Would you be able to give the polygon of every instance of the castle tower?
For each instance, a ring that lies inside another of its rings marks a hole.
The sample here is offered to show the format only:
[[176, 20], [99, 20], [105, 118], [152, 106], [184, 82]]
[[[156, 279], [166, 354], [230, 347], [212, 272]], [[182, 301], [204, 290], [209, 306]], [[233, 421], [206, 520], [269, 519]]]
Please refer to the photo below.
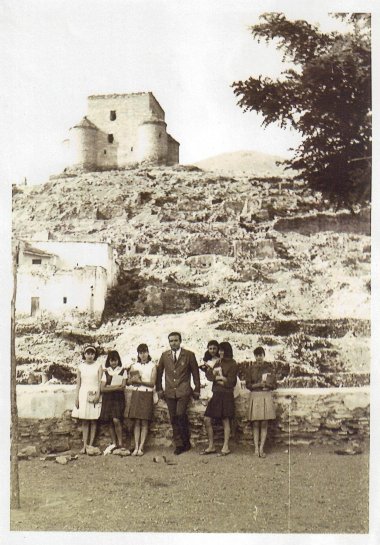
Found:
[[71, 152], [70, 165], [80, 167], [86, 170], [108, 170], [125, 167], [130, 164], [146, 161], [153, 163], [173, 165], [179, 162], [179, 143], [166, 132], [165, 112], [151, 92], [141, 92], [139, 93], [96, 95], [89, 96], [87, 116], [79, 123], [70, 129], [69, 148]]
[[88, 170], [90, 170], [96, 166], [97, 158], [97, 140], [98, 130], [96, 126], [85, 117], [79, 123], [70, 129], [70, 147], [73, 153], [72, 162], [73, 166], [78, 166]]
[[167, 163], [168, 146], [168, 142], [166, 130], [166, 122], [153, 116], [151, 118], [142, 122], [138, 128], [137, 151], [137, 162], [147, 161], [157, 163]]

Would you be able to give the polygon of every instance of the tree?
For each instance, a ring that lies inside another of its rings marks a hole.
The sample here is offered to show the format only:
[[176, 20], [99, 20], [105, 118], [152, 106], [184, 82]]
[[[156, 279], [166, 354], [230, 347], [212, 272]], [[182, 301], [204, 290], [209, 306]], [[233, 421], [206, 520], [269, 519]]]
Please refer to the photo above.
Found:
[[257, 111], [263, 115], [263, 127], [276, 122], [283, 128], [290, 126], [302, 135], [302, 142], [294, 151], [293, 158], [285, 162], [286, 167], [297, 171], [296, 178], [305, 180], [313, 190], [319, 191], [337, 206], [347, 206], [352, 210], [353, 204], [364, 203], [370, 201], [371, 159], [371, 53], [370, 14], [337, 14], [333, 15], [346, 21], [348, 30], [344, 33], [338, 32], [322, 33], [318, 27], [302, 20], [288, 21], [282, 13], [266, 13], [259, 18], [264, 22], [251, 27], [252, 34], [259, 42], [264, 39], [268, 43], [275, 39], [276, 46], [283, 54], [283, 62], [290, 61], [293, 67], [284, 70], [276, 81], [263, 76], [233, 83], [234, 94], [239, 98], [238, 105], [246, 111]]

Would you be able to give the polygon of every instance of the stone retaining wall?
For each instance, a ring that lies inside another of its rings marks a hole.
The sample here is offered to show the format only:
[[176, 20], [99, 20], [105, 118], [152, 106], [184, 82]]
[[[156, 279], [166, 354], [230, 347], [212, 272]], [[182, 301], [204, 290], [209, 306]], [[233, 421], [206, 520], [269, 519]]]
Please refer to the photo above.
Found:
[[309, 216], [290, 218], [285, 218], [277, 220], [274, 225], [274, 229], [281, 232], [297, 232], [304, 235], [308, 235], [326, 231], [331, 231], [339, 233], [344, 233], [361, 234], [371, 236], [371, 212], [368, 208], [354, 215], [346, 212], [342, 212], [335, 214], [321, 213], [314, 216]]
[[[280, 389], [275, 392], [278, 419], [270, 424], [269, 441], [283, 444], [338, 443], [353, 439], [363, 440], [369, 436], [370, 394], [369, 386], [359, 388], [334, 388]], [[71, 410], [74, 403], [75, 387], [71, 385], [23, 385], [17, 387], [19, 422], [19, 438], [20, 448], [29, 445], [35, 445], [39, 452], [56, 452], [79, 448], [81, 444], [81, 428], [77, 421], [71, 418]], [[155, 407], [154, 419], [150, 427], [150, 443], [159, 446], [171, 446], [171, 428], [165, 403], [161, 400]], [[252, 425], [246, 421], [245, 414], [249, 391], [243, 390], [236, 402], [236, 418], [234, 426], [234, 441], [246, 444], [252, 442]], [[204, 399], [190, 404], [188, 412], [191, 429], [192, 441], [195, 445], [206, 443], [206, 434], [203, 422], [203, 415], [208, 401]], [[103, 447], [110, 443], [106, 425], [100, 425], [96, 444]], [[131, 440], [130, 423], [125, 421], [128, 447]], [[216, 430], [216, 438], [222, 437], [222, 428], [218, 426]]]

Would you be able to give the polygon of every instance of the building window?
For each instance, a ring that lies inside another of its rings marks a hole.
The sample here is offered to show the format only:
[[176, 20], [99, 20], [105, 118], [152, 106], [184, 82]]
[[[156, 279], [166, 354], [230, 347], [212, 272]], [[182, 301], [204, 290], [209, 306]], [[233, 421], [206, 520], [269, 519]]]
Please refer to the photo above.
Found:
[[107, 153], [106, 149], [105, 151], [104, 149], [104, 155], [108, 154]]
[[112, 110], [110, 112], [110, 120], [112, 121], [116, 120], [116, 111]]
[[111, 143], [112, 144], [114, 140], [114, 138], [113, 134], [108, 134], [108, 143]]
[[66, 304], [67, 302], [67, 297], [63, 297], [63, 304]]
[[133, 145], [131, 148], [131, 152], [133, 152]]
[[42, 260], [40, 259], [32, 259], [32, 264], [36, 265], [40, 265], [42, 262]]
[[158, 136], [159, 136], [160, 139], [161, 137], [161, 131]]

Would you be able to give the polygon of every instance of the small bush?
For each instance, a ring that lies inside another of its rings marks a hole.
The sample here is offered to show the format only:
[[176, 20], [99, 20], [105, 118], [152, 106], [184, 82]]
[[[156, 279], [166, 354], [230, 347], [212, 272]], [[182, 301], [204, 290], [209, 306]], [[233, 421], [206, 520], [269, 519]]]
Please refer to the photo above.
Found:
[[62, 365], [54, 363], [46, 370], [46, 373], [48, 380], [55, 379], [61, 383], [66, 384], [71, 384], [75, 382], [76, 377], [76, 373], [71, 369], [67, 366]]

